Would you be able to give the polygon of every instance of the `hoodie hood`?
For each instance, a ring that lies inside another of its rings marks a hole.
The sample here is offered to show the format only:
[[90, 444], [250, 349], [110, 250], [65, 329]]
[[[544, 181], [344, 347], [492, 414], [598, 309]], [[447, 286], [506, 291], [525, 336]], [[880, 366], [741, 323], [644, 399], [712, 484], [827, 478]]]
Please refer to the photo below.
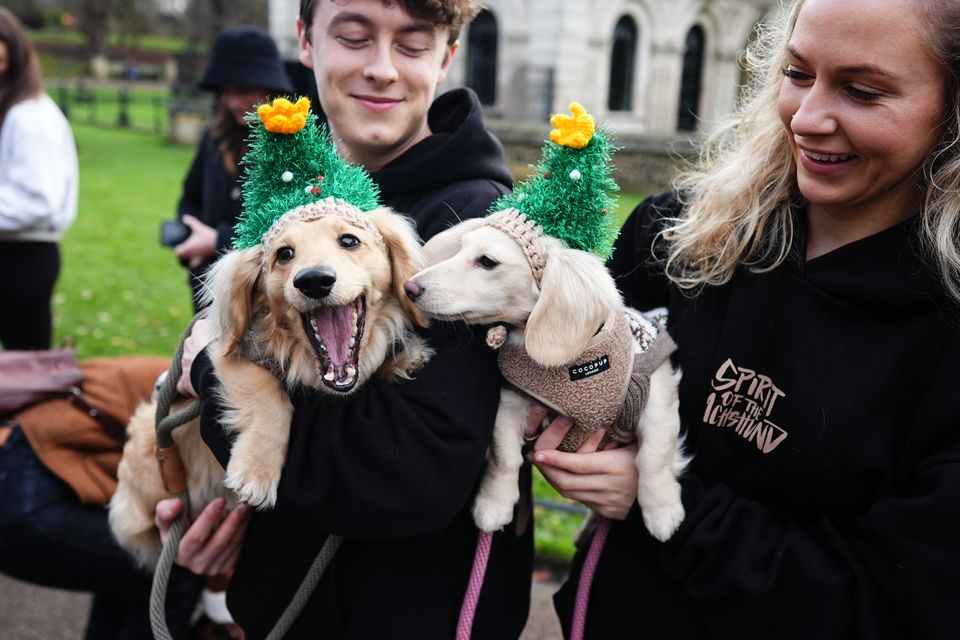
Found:
[[428, 114], [428, 123], [432, 134], [372, 176], [379, 185], [383, 199], [400, 211], [404, 210], [403, 204], [416, 195], [441, 189], [451, 184], [468, 180], [488, 180], [510, 187], [512, 178], [508, 170], [502, 145], [485, 127], [482, 118], [482, 108], [476, 95], [470, 88], [459, 88], [443, 94], [435, 100]]
[[[880, 232], [843, 246], [812, 260], [802, 261], [798, 259], [786, 268], [805, 280], [807, 284], [822, 295], [866, 311], [888, 312], [926, 306], [933, 302], [939, 306], [950, 307], [951, 302], [930, 257], [925, 256], [921, 238], [922, 222], [919, 216], [914, 216]], [[800, 252], [805, 254], [805, 229], [802, 229]]]

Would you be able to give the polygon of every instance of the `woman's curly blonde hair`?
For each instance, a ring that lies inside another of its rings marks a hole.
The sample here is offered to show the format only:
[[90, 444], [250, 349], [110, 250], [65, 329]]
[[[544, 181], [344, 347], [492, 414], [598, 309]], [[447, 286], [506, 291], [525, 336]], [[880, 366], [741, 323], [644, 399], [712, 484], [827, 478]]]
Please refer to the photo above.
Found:
[[[679, 174], [674, 183], [684, 205], [683, 214], [669, 222], [663, 236], [667, 242], [666, 269], [668, 277], [681, 288], [691, 291], [727, 283], [740, 264], [760, 273], [778, 267], [795, 247], [793, 205], [803, 201], [796, 182], [796, 168], [786, 131], [778, 115], [777, 101], [786, 61], [786, 50], [803, 0], [797, 0], [782, 12], [778, 24], [758, 26], [757, 37], [743, 56], [752, 79], [737, 110], [704, 141], [697, 163]], [[931, 261], [940, 269], [947, 291], [960, 301], [960, 106], [960, 3], [955, 0], [914, 0], [921, 4], [928, 24], [928, 45], [945, 70], [947, 86], [942, 135], [922, 167], [925, 194], [922, 215], [923, 241]]]

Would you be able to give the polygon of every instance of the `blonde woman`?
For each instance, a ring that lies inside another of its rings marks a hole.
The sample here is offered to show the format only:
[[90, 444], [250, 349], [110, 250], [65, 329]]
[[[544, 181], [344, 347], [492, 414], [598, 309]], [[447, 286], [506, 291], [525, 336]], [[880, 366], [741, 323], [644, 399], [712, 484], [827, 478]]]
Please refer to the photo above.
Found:
[[[563, 454], [552, 449], [564, 426], [553, 424], [539, 440], [533, 461], [563, 493], [616, 518], [595, 574], [585, 625], [587, 638], [955, 638], [960, 621], [956, 600], [960, 585], [960, 319], [960, 4], [951, 0], [799, 0], [787, 8], [782, 29], [769, 33], [751, 59], [759, 83], [734, 119], [707, 143], [698, 167], [680, 177], [677, 191], [642, 203], [624, 226], [612, 267], [629, 302], [638, 307], [668, 306], [681, 369], [680, 412], [693, 462], [682, 482], [686, 519], [672, 539], [662, 545], [648, 535], [635, 505], [636, 474], [628, 451]], [[569, 631], [582, 554], [555, 602], [565, 629]]]
[[40, 68], [32, 45], [19, 21], [9, 10], [0, 6], [0, 274], [0, 296], [4, 310], [0, 315], [0, 347], [7, 349], [47, 349], [51, 346], [52, 332], [51, 294], [60, 270], [59, 238], [77, 214], [79, 176], [75, 143], [69, 124], [53, 100], [44, 92]]

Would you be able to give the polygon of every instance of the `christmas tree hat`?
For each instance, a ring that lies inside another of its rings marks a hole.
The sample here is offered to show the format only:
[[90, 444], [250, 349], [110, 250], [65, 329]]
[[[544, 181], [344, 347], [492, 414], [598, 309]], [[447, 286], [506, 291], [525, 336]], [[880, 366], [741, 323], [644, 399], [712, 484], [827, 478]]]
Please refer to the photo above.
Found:
[[534, 274], [539, 281], [547, 257], [537, 239], [543, 234], [559, 239], [569, 247], [593, 253], [605, 260], [612, 254], [612, 246], [618, 232], [614, 216], [609, 214], [615, 210], [618, 186], [612, 177], [611, 155], [616, 149], [607, 138], [602, 128], [597, 128], [592, 117], [579, 103], [573, 102], [570, 106], [571, 115], [557, 114], [551, 118], [553, 129], [543, 147], [541, 160], [528, 179], [516, 185], [512, 193], [503, 196], [493, 203], [487, 222], [507, 233], [524, 249]]
[[362, 213], [380, 207], [378, 188], [363, 168], [346, 162], [339, 156], [324, 125], [318, 126], [308, 99], [302, 96], [294, 103], [284, 97], [258, 106], [256, 116], [248, 115], [248, 119], [257, 121], [252, 127], [249, 152], [243, 158], [243, 207], [234, 230], [233, 248], [243, 249], [262, 244], [266, 249], [292, 221], [316, 219], [328, 215], [347, 217], [363, 228], [368, 228], [379, 238], [377, 231]]

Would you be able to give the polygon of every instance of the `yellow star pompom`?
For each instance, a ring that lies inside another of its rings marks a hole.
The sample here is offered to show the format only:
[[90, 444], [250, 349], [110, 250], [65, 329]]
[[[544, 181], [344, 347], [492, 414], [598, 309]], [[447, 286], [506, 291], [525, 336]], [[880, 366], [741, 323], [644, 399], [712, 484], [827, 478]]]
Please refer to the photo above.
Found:
[[277, 98], [271, 103], [260, 104], [257, 110], [257, 114], [267, 130], [274, 133], [293, 134], [301, 130], [305, 125], [310, 106], [309, 98], [302, 97], [292, 104], [287, 98]]
[[569, 106], [572, 116], [561, 114], [555, 114], [550, 121], [555, 128], [550, 133], [550, 140], [559, 145], [577, 149], [581, 149], [587, 146], [594, 134], [595, 124], [593, 117], [586, 111], [582, 105], [573, 101]]

